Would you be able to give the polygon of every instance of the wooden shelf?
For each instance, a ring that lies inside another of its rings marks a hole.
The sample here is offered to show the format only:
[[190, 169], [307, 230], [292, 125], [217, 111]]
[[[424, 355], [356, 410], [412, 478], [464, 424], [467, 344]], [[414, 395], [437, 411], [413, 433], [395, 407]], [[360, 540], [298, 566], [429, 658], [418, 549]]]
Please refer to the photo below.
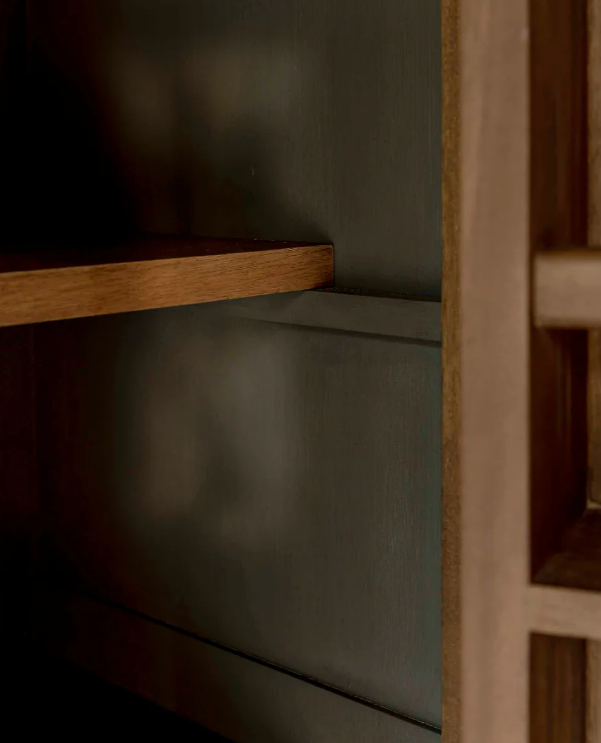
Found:
[[246, 241], [155, 236], [148, 236], [135, 241], [116, 245], [79, 245], [75, 247], [43, 246], [27, 251], [17, 245], [0, 250], [0, 326], [6, 326], [143, 310], [310, 289], [331, 285], [333, 278], [333, 246], [286, 242]]
[[541, 252], [535, 256], [534, 267], [534, 306], [535, 324], [540, 327], [550, 327], [583, 328], [601, 326], [601, 249], [583, 249], [581, 250], [553, 251]]

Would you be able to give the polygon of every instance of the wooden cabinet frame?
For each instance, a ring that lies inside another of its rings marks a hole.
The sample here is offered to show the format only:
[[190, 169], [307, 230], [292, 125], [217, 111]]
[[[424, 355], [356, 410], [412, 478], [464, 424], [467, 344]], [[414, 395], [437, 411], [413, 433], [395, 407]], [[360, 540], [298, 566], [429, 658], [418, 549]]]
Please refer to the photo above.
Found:
[[443, 321], [445, 483], [444, 504], [444, 699], [443, 738], [464, 743], [561, 743], [599, 740], [599, 650], [591, 641], [601, 637], [601, 531], [597, 512], [599, 344], [592, 329], [599, 326], [601, 303], [600, 263], [598, 219], [599, 181], [598, 3], [573, 0], [461, 0], [444, 4], [444, 239], [445, 243]]

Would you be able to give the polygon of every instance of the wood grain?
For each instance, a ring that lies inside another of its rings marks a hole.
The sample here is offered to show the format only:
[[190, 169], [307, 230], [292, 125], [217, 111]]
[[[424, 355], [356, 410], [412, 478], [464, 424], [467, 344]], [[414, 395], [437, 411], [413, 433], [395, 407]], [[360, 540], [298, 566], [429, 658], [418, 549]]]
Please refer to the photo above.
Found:
[[[532, 0], [530, 38], [531, 151], [530, 206], [531, 245], [535, 253], [533, 271], [534, 324], [540, 325], [541, 286], [545, 281], [545, 266], [559, 259], [557, 251], [573, 245], [587, 244], [587, 173], [586, 6], [582, 0]], [[531, 331], [531, 574], [536, 574], [559, 546], [565, 531], [586, 507], [587, 433], [586, 389], [587, 333], [552, 329], [543, 325]], [[585, 733], [586, 698], [585, 694], [586, 662], [585, 643], [581, 640], [535, 635], [531, 638], [530, 695], [530, 740], [534, 743], [583, 743]]]
[[588, 413], [587, 425], [588, 431], [588, 475], [587, 492], [588, 500], [591, 505], [601, 505], [601, 330], [590, 329], [589, 334], [588, 359], [587, 407]]
[[601, 596], [596, 592], [556, 587], [532, 585], [528, 590], [528, 621], [531, 631], [551, 635], [565, 636], [583, 638], [591, 640], [601, 640]]
[[[584, 646], [540, 639], [535, 644], [529, 685], [528, 576], [554, 549], [567, 525], [584, 509], [586, 409], [584, 377], [586, 358], [586, 336], [545, 331], [530, 333], [530, 252], [586, 243], [586, 159], [585, 16], [578, 0], [495, 3], [465, 1], [461, 5], [461, 223], [460, 227], [461, 419], [461, 587], [461, 742], [501, 741], [541, 743], [579, 741], [583, 733]], [[565, 708], [577, 698], [579, 706], [571, 717]], [[553, 714], [564, 714], [562, 725], [553, 725]], [[540, 669], [553, 669], [552, 678], [543, 678]]]
[[532, 0], [530, 36], [531, 55], [530, 76], [531, 120], [531, 170], [530, 208], [533, 245], [537, 250], [587, 244], [587, 92], [586, 3], [582, 0]]
[[[554, 254], [567, 246], [587, 244], [586, 56], [586, 5], [580, 0], [534, 0], [531, 4], [530, 55], [530, 129], [531, 135], [530, 222], [531, 242], [534, 252], [534, 311], [536, 324], [540, 299], [541, 267], [559, 259]], [[531, 573], [535, 574], [558, 547], [563, 533], [586, 507], [586, 374], [587, 334], [541, 328], [531, 333]]]
[[601, 700], [600, 696], [601, 684], [601, 643], [594, 641], [587, 641], [587, 659], [586, 663], [587, 681], [587, 702], [586, 721], [587, 743], [599, 743], [601, 740]]
[[141, 310], [308, 289], [330, 285], [333, 279], [333, 250], [331, 246], [260, 242], [245, 243], [214, 240], [166, 238], [144, 241], [118, 249], [69, 252], [62, 251], [31, 254], [5, 253], [0, 261], [0, 326], [14, 325]]
[[586, 643], [579, 639], [532, 634], [530, 644], [530, 682], [531, 715], [530, 726], [532, 743], [584, 743], [586, 722]]
[[[601, 67], [599, 63], [601, 52], [601, 6], [598, 0], [588, 0], [588, 49], [589, 53], [588, 74], [588, 245], [601, 245]], [[589, 333], [589, 380], [588, 384], [589, 434], [589, 482], [588, 495], [591, 502], [601, 503], [601, 330], [592, 329]]]
[[461, 743], [526, 743], [528, 736], [528, 642], [524, 599], [528, 574], [529, 415], [529, 150], [528, 49], [529, 3], [524, 0], [464, 0], [460, 5], [461, 41], [461, 223], [460, 228], [461, 324]]
[[601, 66], [598, 62], [601, 58], [601, 6], [598, 0], [587, 0], [587, 7], [588, 47], [587, 82], [588, 99], [587, 104], [587, 113], [588, 131], [587, 135], [588, 161], [588, 245], [601, 245]]
[[[601, 245], [601, 67], [599, 63], [601, 52], [601, 3], [597, 0], [588, 0], [587, 7], [588, 43], [588, 245]], [[591, 329], [589, 333], [588, 360], [588, 481], [587, 494], [590, 503], [599, 505], [601, 501], [601, 329]], [[601, 644], [590, 640], [587, 645], [587, 743], [601, 743]]]
[[587, 328], [601, 325], [601, 250], [589, 249], [542, 252], [536, 256], [534, 267], [535, 302], [534, 307], [536, 325], [540, 327], [571, 328]]
[[535, 576], [551, 556], [559, 550], [563, 535], [582, 514], [586, 506], [587, 449], [586, 444], [586, 335], [580, 332], [537, 331], [532, 333], [531, 428], [531, 577]]
[[461, 594], [460, 569], [461, 534], [460, 491], [460, 339], [459, 272], [460, 172], [460, 100], [459, 51], [459, 0], [442, 0], [443, 120], [443, 166], [442, 175], [443, 221], [442, 346], [443, 400], [442, 417], [443, 445], [442, 602], [442, 668], [443, 684], [442, 735], [445, 743], [460, 743], [461, 715], [461, 622], [460, 610]]

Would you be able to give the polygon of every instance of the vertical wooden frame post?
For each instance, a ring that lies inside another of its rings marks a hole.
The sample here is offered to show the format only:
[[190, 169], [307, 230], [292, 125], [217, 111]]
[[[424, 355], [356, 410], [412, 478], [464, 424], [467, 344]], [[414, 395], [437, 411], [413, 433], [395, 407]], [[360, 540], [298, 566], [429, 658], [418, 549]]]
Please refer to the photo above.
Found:
[[[458, 446], [447, 449], [457, 461], [445, 461], [445, 561], [445, 609], [456, 607], [454, 623], [445, 618], [443, 641], [449, 654], [448, 643], [455, 643], [456, 672], [451, 669], [452, 651], [445, 662], [445, 714], [443, 733], [447, 741], [466, 743], [526, 743], [528, 736], [528, 638], [524, 600], [528, 583], [529, 433], [529, 272], [530, 250], [529, 217], [529, 12], [527, 0], [460, 0], [458, 5], [448, 4], [445, 13], [445, 60], [452, 63], [453, 32], [456, 36], [459, 69], [458, 102], [445, 95], [445, 322], [459, 323], [456, 333], [445, 330], [444, 364], [445, 382], [445, 445], [454, 422]], [[455, 181], [458, 186], [458, 233], [453, 235], [453, 199], [448, 194]], [[457, 136], [452, 131], [453, 105], [459, 113]], [[452, 532], [459, 528], [459, 545]], [[444, 79], [447, 84], [450, 72], [447, 65]]]
[[[589, 67], [589, 161], [587, 169], [586, 0], [447, 0], [443, 26], [444, 74], [444, 323], [443, 367], [445, 376], [444, 611], [443, 627], [445, 708], [443, 733], [451, 743], [582, 743], [585, 733], [585, 693], [588, 684], [590, 733], [597, 702], [590, 683], [597, 674], [595, 648], [590, 649], [587, 667], [583, 640], [569, 632], [542, 634], [528, 615], [528, 601], [538, 594], [530, 584], [561, 546], [565, 533], [585, 509], [586, 441], [586, 334], [582, 331], [533, 328], [531, 306], [532, 254], [587, 244], [587, 187], [595, 209], [598, 199], [594, 178], [588, 184], [596, 141], [596, 87]], [[594, 18], [589, 6], [589, 35], [595, 48]]]
[[529, 12], [527, 0], [461, 0], [461, 157], [460, 268], [461, 366], [461, 501], [462, 743], [526, 743], [528, 732], [528, 639], [525, 612], [525, 594], [528, 581], [529, 441], [529, 314], [530, 310], [529, 157]]

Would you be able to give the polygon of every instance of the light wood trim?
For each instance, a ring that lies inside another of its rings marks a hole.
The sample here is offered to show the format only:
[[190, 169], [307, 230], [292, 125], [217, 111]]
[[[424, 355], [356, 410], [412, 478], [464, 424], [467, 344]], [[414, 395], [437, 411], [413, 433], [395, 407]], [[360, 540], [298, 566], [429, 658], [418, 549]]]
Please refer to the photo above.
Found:
[[461, 743], [525, 743], [528, 739], [528, 639], [525, 595], [528, 578], [529, 444], [529, 244], [529, 3], [525, 0], [464, 0], [461, 4], [461, 224], [460, 228], [461, 382], [461, 737]]
[[581, 638], [592, 640], [601, 640], [601, 594], [590, 591], [547, 586], [540, 586], [532, 585], [528, 591], [528, 620], [531, 631], [545, 634]]
[[601, 250], [587, 249], [545, 252], [537, 254], [534, 262], [535, 324], [540, 327], [584, 328], [601, 326]]
[[[532, 621], [530, 576], [555, 548], [564, 530], [584, 509], [580, 455], [585, 453], [583, 433], [585, 333], [534, 331], [531, 320], [541, 318], [541, 279], [552, 256], [536, 256], [532, 273], [531, 248], [554, 250], [586, 243], [586, 174], [585, 5], [579, 0], [460, 0], [460, 7], [460, 233], [459, 237], [460, 313], [460, 558], [455, 564], [459, 576], [460, 606], [460, 690], [457, 715], [460, 743], [583, 743], [585, 723], [585, 645], [563, 625], [558, 633], [552, 622]], [[561, 326], [578, 328], [560, 314]]]
[[144, 254], [144, 245], [116, 251], [77, 254], [69, 259], [53, 253], [14, 258], [4, 257], [0, 262], [0, 326], [5, 326], [168, 307], [259, 295], [302, 290], [331, 285], [333, 278], [333, 250], [331, 246], [260, 242], [246, 244], [207, 240], [178, 240], [167, 238], [149, 245], [149, 259]]

